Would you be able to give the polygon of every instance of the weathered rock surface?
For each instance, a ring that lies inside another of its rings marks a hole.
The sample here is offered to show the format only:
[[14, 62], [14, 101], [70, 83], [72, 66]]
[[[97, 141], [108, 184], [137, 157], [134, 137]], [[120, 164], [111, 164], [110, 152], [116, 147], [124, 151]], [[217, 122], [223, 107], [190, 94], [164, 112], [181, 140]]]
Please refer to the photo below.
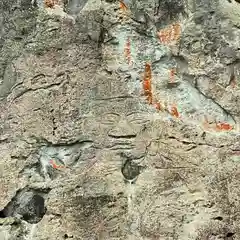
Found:
[[[174, 0], [124, 1], [126, 8], [120, 9], [118, 1], [103, 0], [73, 1], [53, 1], [54, 7], [48, 9], [42, 0], [2, 0], [0, 4], [0, 98], [1, 119], [0, 152], [0, 240], [58, 240], [62, 239], [145, 240], [222, 240], [240, 239], [239, 201], [240, 197], [240, 137], [239, 133], [240, 113], [240, 5], [238, 1], [218, 0]], [[162, 107], [160, 111], [149, 105], [143, 95], [142, 83], [146, 61], [151, 64], [153, 102], [159, 102]], [[214, 121], [225, 122], [234, 128], [222, 131]], [[169, 108], [176, 104], [180, 117], [171, 116]]]

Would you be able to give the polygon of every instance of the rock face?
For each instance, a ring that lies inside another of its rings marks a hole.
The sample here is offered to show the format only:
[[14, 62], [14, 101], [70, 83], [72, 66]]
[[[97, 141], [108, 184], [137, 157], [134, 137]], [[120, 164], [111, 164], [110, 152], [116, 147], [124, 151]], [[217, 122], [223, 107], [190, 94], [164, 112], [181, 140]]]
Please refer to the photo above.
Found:
[[63, 239], [90, 240], [98, 239], [105, 240], [195, 240], [240, 239], [239, 199], [240, 195], [240, 139], [239, 134], [240, 112], [240, 1], [216, 0], [130, 0], [126, 1], [94, 0], [82, 1], [2, 0], [0, 4], [0, 82], [0, 110], [1, 125], [0, 146], [0, 240], [59, 240]]

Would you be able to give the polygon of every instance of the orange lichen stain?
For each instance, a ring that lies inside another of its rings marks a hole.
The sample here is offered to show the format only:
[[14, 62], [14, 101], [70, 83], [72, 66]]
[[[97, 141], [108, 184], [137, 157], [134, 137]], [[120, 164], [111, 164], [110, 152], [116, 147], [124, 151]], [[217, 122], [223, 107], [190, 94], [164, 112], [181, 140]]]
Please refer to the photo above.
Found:
[[119, 1], [120, 5], [120, 9], [124, 11], [127, 11], [128, 8], [127, 8], [126, 4], [122, 1], [121, 0]]
[[146, 63], [145, 66], [145, 70], [144, 79], [149, 79], [151, 82], [152, 74], [151, 67], [150, 63]]
[[44, 4], [46, 8], [54, 8], [55, 5], [59, 5], [59, 0], [44, 0]]
[[233, 130], [233, 126], [232, 126], [228, 123], [222, 122], [220, 123], [216, 123], [216, 130], [219, 131], [228, 131]]
[[[143, 82], [143, 95], [145, 96], [148, 103], [148, 104], [153, 105], [154, 108], [158, 111], [162, 111], [166, 110], [165, 105], [159, 101], [159, 100], [155, 98], [152, 92], [152, 75], [151, 64], [147, 62], [145, 64], [145, 68]], [[179, 113], [178, 112], [176, 107], [176, 110], [173, 106], [172, 112], [174, 116], [179, 117]]]
[[165, 44], [169, 44], [170, 42], [177, 41], [179, 40], [181, 33], [181, 27], [179, 23], [175, 23], [159, 31], [157, 34], [159, 38], [161, 43]]
[[65, 166], [57, 163], [54, 159], [51, 159], [49, 162], [51, 166], [55, 169], [60, 169], [65, 168]]
[[121, 23], [122, 24], [126, 23], [129, 19], [130, 14], [131, 16], [131, 12], [130, 10], [122, 0], [119, 0], [120, 6], [119, 19]]
[[172, 68], [170, 71], [169, 75], [171, 75], [169, 77], [170, 83], [174, 83], [175, 76], [176, 72], [176, 68]]
[[131, 65], [132, 61], [131, 63], [131, 47], [130, 38], [128, 37], [124, 50], [124, 54], [126, 59], [127, 59], [128, 64]]
[[203, 125], [205, 129], [209, 129], [210, 131], [210, 129], [214, 131], [230, 131], [234, 129], [234, 127], [228, 123], [224, 122], [218, 122], [218, 124], [216, 120], [215, 119], [215, 123], [214, 125], [214, 120], [211, 124], [209, 121], [207, 117], [208, 116], [204, 116], [204, 121]]
[[181, 33], [181, 25], [178, 23], [176, 23], [172, 25], [173, 31], [173, 36], [174, 34], [173, 40], [178, 41], [180, 39]]
[[159, 101], [155, 101], [153, 104], [156, 110], [161, 111], [165, 110], [164, 109], [164, 107]]
[[46, 8], [53, 8], [55, 4], [55, 1], [53, 0], [44, 0], [44, 4]]
[[143, 81], [143, 85], [144, 95], [145, 95], [147, 100], [149, 104], [152, 104], [153, 101], [152, 88], [151, 84], [152, 80], [151, 65], [148, 63], [146, 63], [145, 66], [144, 77]]
[[179, 113], [176, 105], [174, 104], [175, 105], [171, 106], [170, 113], [171, 115], [177, 118], [180, 118], [180, 114]]
[[153, 97], [151, 92], [150, 92], [147, 97], [146, 99], [149, 104], [152, 104], [153, 100]]

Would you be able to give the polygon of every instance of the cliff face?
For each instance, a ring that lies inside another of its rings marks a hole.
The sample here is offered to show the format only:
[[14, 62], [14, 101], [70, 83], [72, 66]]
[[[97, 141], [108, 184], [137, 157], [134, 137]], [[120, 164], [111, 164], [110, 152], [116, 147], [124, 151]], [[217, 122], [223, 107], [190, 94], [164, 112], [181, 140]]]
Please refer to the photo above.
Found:
[[240, 4], [233, 0], [158, 0], [130, 0], [122, 2], [112, 0], [60, 1], [2, 0], [0, 4], [0, 48], [0, 99], [1, 132], [0, 139], [0, 240], [11, 240], [102, 239], [171, 240], [240, 239], [239, 199], [240, 195], [239, 185], [240, 143], [239, 133], [240, 111]]

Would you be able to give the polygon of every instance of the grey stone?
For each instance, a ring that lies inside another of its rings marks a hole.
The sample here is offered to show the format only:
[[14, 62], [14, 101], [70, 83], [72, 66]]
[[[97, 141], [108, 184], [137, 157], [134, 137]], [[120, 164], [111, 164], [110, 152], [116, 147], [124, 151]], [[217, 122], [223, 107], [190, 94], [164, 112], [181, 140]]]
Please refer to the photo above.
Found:
[[[97, 239], [102, 240], [151, 240], [155, 239], [174, 240], [240, 239], [240, 222], [238, 215], [240, 191], [239, 187], [240, 113], [239, 28], [240, 24], [239, 3], [225, 0], [153, 1], [124, 1], [128, 9], [120, 9], [119, 1], [60, 1], [51, 9], [45, 9], [43, 2], [3, 0], [0, 4], [0, 153], [0, 239], [15, 240]], [[143, 89], [144, 70], [146, 62], [150, 62], [152, 71], [152, 85], [153, 103], [160, 103], [161, 111], [146, 101]], [[180, 23], [181, 30], [178, 40], [167, 43], [160, 42], [158, 32], [168, 27], [172, 32], [165, 38], [174, 38], [172, 23]], [[216, 131], [218, 122], [226, 122], [234, 126], [232, 131]], [[178, 108], [179, 118], [169, 115], [174, 104]]]

